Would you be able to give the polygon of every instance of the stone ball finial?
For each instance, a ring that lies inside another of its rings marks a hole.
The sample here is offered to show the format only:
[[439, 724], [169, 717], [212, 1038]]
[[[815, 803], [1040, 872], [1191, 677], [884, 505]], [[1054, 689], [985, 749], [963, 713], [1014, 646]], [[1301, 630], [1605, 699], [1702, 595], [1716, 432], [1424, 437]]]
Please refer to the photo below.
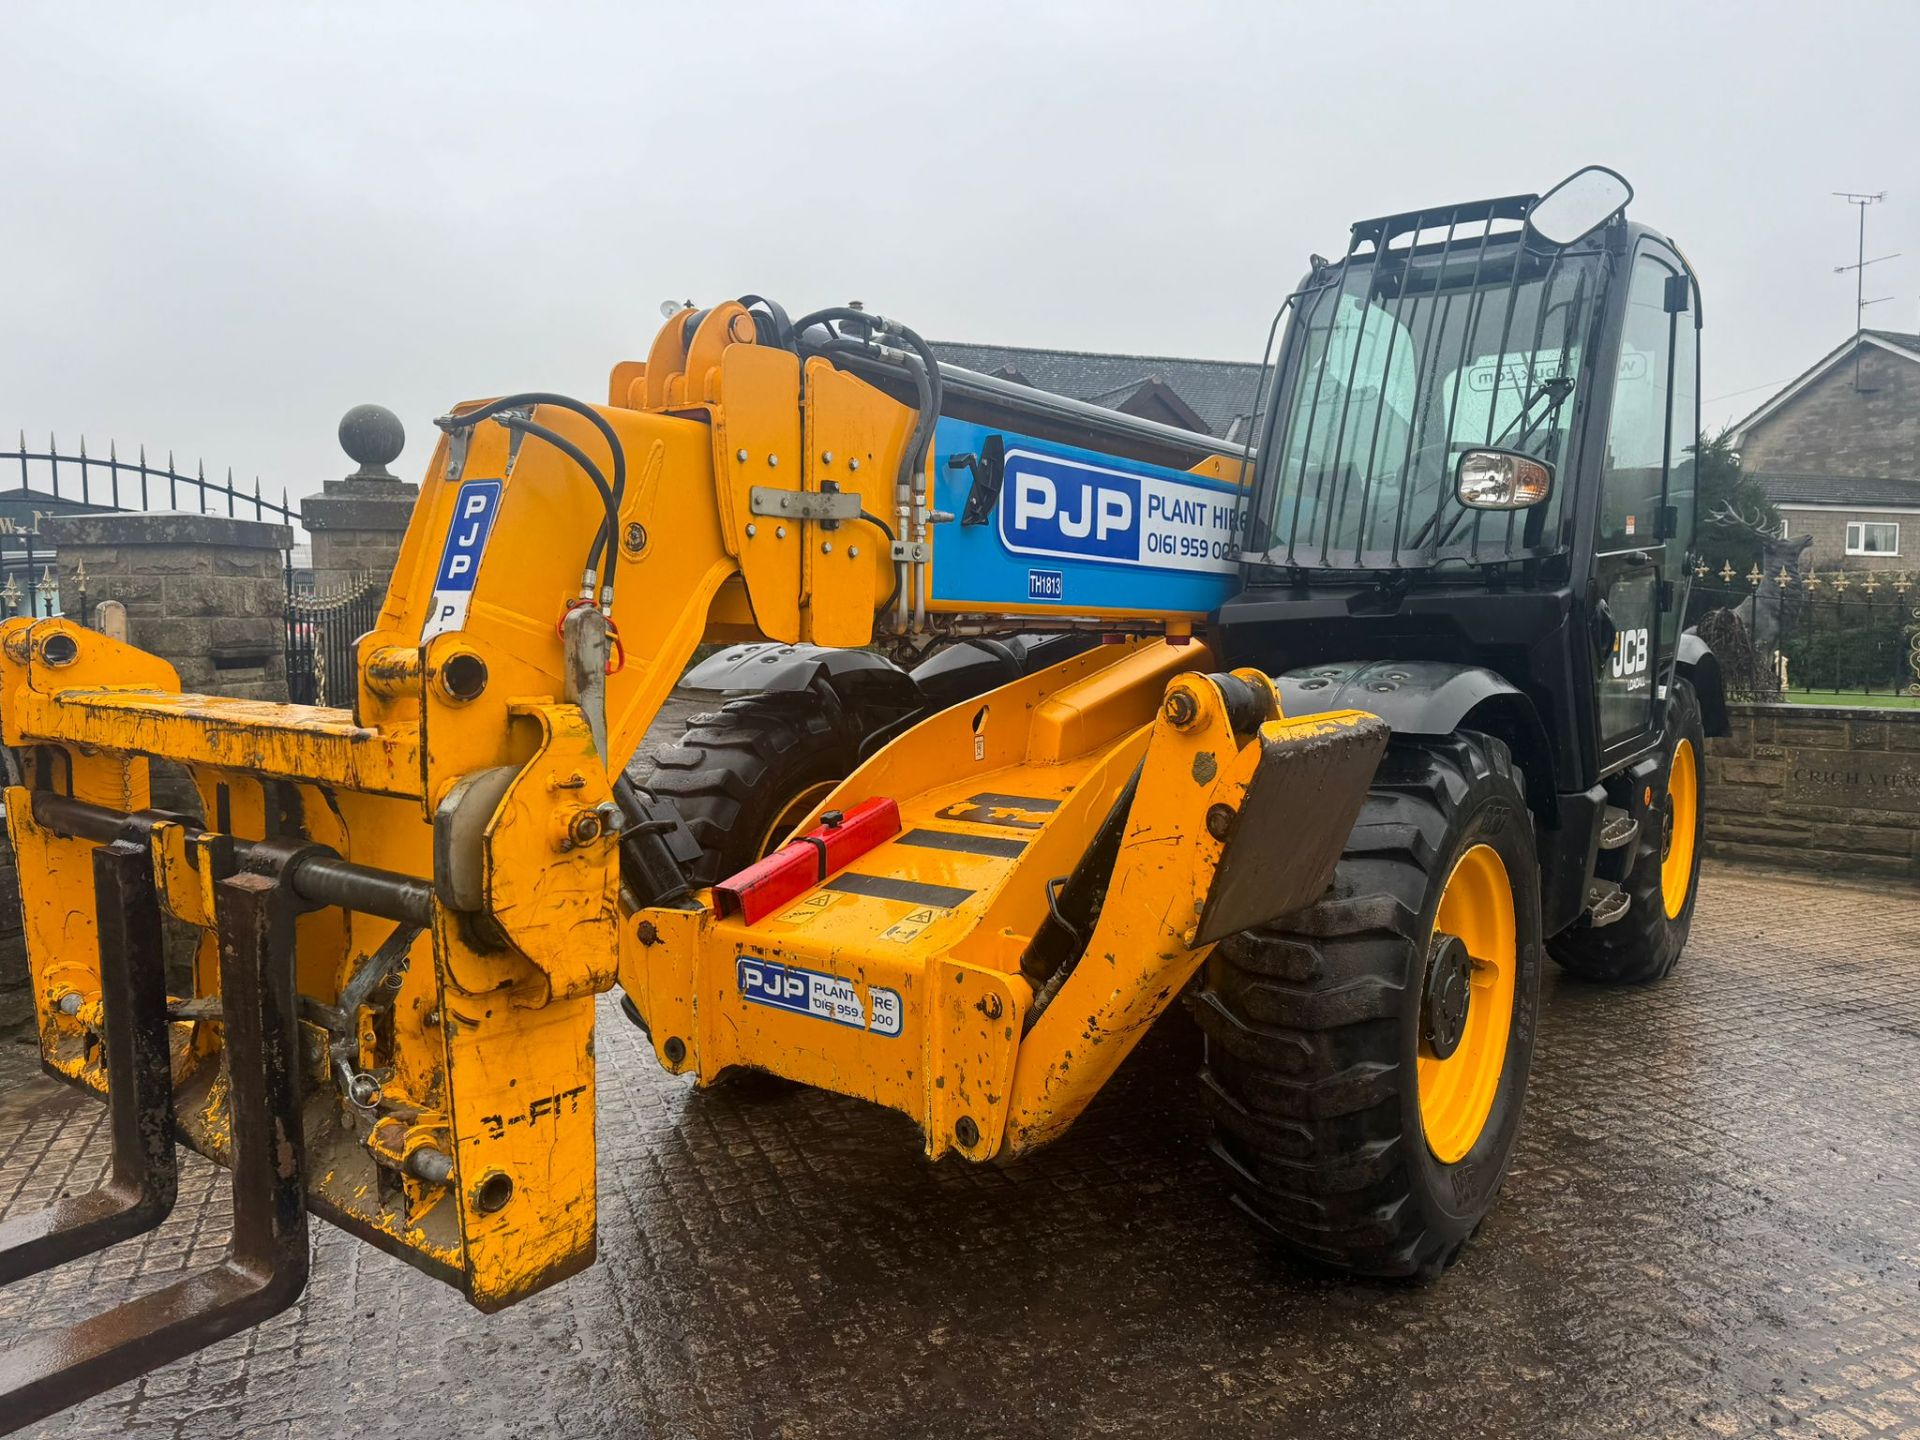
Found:
[[375, 404], [361, 404], [347, 411], [339, 423], [338, 436], [343, 451], [360, 466], [351, 478], [360, 479], [393, 480], [398, 479], [386, 467], [401, 454], [405, 440], [404, 429], [397, 415], [385, 407]]

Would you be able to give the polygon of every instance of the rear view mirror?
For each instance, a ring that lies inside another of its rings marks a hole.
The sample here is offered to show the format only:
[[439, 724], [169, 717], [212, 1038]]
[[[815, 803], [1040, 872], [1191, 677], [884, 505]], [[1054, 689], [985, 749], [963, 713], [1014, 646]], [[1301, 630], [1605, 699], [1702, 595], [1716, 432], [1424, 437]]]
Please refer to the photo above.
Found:
[[1526, 225], [1549, 245], [1564, 247], [1581, 240], [1617, 216], [1632, 198], [1634, 189], [1621, 175], [1606, 167], [1588, 166], [1570, 175], [1537, 200], [1527, 214]]

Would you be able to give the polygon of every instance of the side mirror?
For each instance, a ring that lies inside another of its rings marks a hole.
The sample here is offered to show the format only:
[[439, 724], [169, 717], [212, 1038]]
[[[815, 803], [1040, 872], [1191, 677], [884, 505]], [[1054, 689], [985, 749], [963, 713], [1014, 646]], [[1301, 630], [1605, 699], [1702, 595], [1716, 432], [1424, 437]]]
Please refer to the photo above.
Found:
[[1455, 473], [1456, 497], [1464, 507], [1481, 510], [1510, 511], [1530, 508], [1546, 500], [1551, 492], [1554, 471], [1551, 464], [1517, 451], [1490, 448], [1468, 450], [1460, 456]]
[[1601, 166], [1587, 166], [1564, 179], [1532, 204], [1525, 220], [1529, 229], [1552, 247], [1570, 246], [1600, 228], [1624, 210], [1634, 193], [1630, 184], [1615, 171]]

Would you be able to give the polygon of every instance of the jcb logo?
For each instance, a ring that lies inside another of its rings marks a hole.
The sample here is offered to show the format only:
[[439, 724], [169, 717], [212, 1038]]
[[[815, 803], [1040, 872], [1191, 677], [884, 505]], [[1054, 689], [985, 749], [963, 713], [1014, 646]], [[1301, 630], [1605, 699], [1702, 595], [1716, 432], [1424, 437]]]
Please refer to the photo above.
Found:
[[1624, 679], [1646, 671], [1650, 663], [1650, 644], [1648, 627], [1617, 632], [1614, 639], [1610, 663], [1610, 676], [1615, 679]]

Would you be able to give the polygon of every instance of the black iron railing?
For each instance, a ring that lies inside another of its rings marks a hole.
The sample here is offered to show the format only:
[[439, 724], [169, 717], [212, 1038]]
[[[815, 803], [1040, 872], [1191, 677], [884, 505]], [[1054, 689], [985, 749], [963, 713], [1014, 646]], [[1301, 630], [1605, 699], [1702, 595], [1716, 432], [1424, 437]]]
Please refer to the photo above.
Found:
[[0, 451], [0, 484], [17, 476], [20, 490], [87, 507], [108, 510], [185, 510], [296, 525], [300, 522], [299, 508], [291, 503], [283, 486], [279, 501], [265, 497], [262, 482], [256, 476], [250, 489], [236, 482], [230, 466], [224, 480], [207, 478], [204, 460], [191, 471], [180, 469], [170, 451], [164, 465], [149, 462], [143, 445], [132, 460], [120, 459], [116, 444], [110, 441], [106, 456], [89, 455], [84, 437], [74, 451], [63, 451], [51, 435], [45, 450], [31, 449], [22, 433], [15, 451]]
[[1894, 571], [1832, 570], [1797, 574], [1784, 569], [1768, 577], [1755, 568], [1743, 575], [1724, 565], [1720, 571], [1696, 570], [1689, 612], [1722, 659], [1730, 686], [1740, 697], [1761, 699], [1830, 696], [1842, 704], [1849, 695], [1906, 700], [1920, 707], [1920, 573]]
[[357, 680], [356, 649], [358, 638], [375, 626], [385, 594], [378, 577], [366, 574], [344, 588], [324, 593], [298, 593], [291, 564], [286, 569], [286, 655], [289, 698], [292, 703], [352, 708]]

